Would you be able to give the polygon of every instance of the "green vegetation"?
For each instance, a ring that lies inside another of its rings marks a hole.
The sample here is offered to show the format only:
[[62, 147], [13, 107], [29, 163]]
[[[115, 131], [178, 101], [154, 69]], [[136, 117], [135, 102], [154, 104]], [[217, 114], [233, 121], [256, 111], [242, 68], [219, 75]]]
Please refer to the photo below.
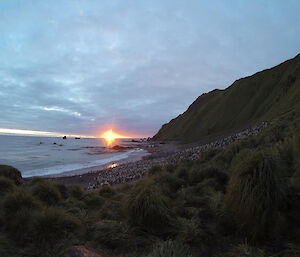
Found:
[[144, 178], [134, 183], [112, 187], [105, 186], [97, 190], [85, 191], [78, 186], [68, 186], [49, 180], [35, 178], [16, 186], [15, 177], [0, 175], [0, 255], [9, 257], [24, 256], [57, 256], [66, 248], [73, 245], [87, 245], [105, 256], [140, 257], [163, 257], [223, 256], [227, 257], [258, 256], [264, 257], [281, 256], [300, 256], [300, 234], [299, 133], [300, 115], [295, 111], [275, 121], [258, 134], [229, 145], [224, 149], [204, 151], [196, 161], [184, 160], [176, 164], [164, 166], [154, 166]]
[[188, 110], [163, 126], [160, 130], [153, 138], [157, 140], [176, 140], [186, 142], [205, 141], [205, 139], [213, 138], [248, 126], [271, 120], [277, 117], [300, 107], [300, 54], [293, 59], [287, 61], [273, 68], [262, 71], [248, 77], [237, 80], [231, 86], [224, 90], [214, 90], [198, 97]]
[[231, 166], [231, 177], [227, 187], [227, 192], [225, 198], [225, 207], [229, 209], [237, 219], [238, 223], [243, 224], [242, 229], [250, 240], [261, 240], [268, 236], [274, 235], [275, 230], [279, 226], [278, 223], [282, 222], [281, 210], [283, 210], [287, 201], [287, 182], [283, 172], [278, 171], [280, 166], [276, 161], [276, 153], [271, 153], [261, 150], [251, 150], [245, 149], [236, 156]]
[[211, 149], [202, 153], [196, 161], [183, 160], [175, 164], [152, 167], [144, 178], [136, 182], [112, 187], [105, 186], [97, 190], [85, 191], [77, 185], [68, 186], [49, 180], [39, 178], [23, 181], [20, 172], [13, 167], [0, 165], [0, 256], [9, 257], [56, 257], [69, 246], [78, 245], [85, 245], [106, 256], [135, 257], [194, 257], [198, 256], [227, 257], [300, 257], [300, 131], [299, 88], [300, 56], [278, 66], [238, 81], [232, 86], [224, 91], [214, 91], [198, 99], [187, 112], [163, 128], [155, 138], [168, 139], [197, 140], [206, 135], [215, 135], [225, 131], [268, 119], [272, 119], [268, 126], [255, 136], [251, 136], [229, 145], [223, 149]]
[[190, 253], [190, 252], [189, 248], [183, 245], [182, 244], [181, 242], [165, 241], [155, 246], [150, 254], [147, 255], [147, 257], [189, 257], [193, 257]]
[[22, 183], [22, 179], [21, 172], [15, 168], [7, 165], [0, 165], [0, 176], [7, 177], [13, 180], [15, 184], [19, 185], [20, 184]]
[[151, 233], [156, 233], [160, 234], [164, 232], [170, 225], [170, 221], [171, 217], [169, 209], [167, 203], [167, 199], [163, 196], [159, 190], [159, 188], [152, 184], [142, 183], [137, 184], [131, 191], [128, 197], [125, 202], [124, 211], [128, 219], [128, 222], [134, 226], [136, 226]]

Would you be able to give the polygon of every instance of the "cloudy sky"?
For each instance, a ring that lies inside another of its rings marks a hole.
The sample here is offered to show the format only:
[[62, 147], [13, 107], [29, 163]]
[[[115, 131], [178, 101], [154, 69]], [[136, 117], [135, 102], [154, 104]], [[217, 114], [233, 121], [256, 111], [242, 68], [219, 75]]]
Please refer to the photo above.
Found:
[[275, 65], [298, 54], [300, 50], [300, 0], [257, 0], [247, 1], [149, 0], [100, 0], [0, 0], [0, 128], [35, 130], [94, 135], [112, 126], [118, 131], [130, 135], [152, 136], [163, 124], [184, 111], [198, 95], [216, 88], [224, 89], [237, 79]]

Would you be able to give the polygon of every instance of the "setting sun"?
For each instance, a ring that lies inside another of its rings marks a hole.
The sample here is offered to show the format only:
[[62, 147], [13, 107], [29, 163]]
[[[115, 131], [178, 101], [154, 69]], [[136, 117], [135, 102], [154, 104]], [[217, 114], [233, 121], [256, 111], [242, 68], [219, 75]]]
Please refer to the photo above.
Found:
[[120, 135], [113, 132], [112, 130], [113, 129], [109, 130], [103, 133], [101, 137], [105, 139], [107, 143], [107, 145], [109, 145], [118, 138], [125, 138], [125, 137]]

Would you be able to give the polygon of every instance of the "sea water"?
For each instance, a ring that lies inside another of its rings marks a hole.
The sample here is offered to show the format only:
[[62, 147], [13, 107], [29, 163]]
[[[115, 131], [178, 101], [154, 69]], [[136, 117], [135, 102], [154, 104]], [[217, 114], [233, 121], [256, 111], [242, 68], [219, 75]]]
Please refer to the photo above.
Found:
[[[119, 151], [110, 149], [106, 147], [106, 143], [103, 139], [95, 138], [83, 138], [79, 139], [71, 138], [64, 139], [60, 138], [50, 137], [19, 136], [5, 135], [0, 135], [0, 164], [10, 165], [15, 167], [21, 171], [23, 177], [40, 176], [58, 174], [76, 170], [108, 164], [112, 162], [128, 158], [137, 151], [144, 151], [141, 149], [135, 148]], [[131, 142], [127, 139], [118, 139], [113, 143], [126, 146]]]

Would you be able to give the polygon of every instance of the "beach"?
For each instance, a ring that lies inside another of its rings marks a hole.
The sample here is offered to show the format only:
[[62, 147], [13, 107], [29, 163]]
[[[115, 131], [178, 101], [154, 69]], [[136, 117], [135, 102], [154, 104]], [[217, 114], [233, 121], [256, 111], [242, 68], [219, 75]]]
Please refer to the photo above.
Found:
[[99, 138], [85, 138], [77, 139], [73, 138], [51, 137], [17, 136], [8, 135], [0, 135], [0, 163], [14, 166], [20, 170], [24, 178], [28, 178], [36, 176], [57, 176], [71, 174], [78, 174], [90, 171], [97, 167], [97, 169], [102, 168], [113, 162], [121, 162], [136, 161], [141, 159], [149, 154], [148, 147], [148, 143], [140, 139], [116, 139], [111, 145], [107, 145], [106, 140]]
[[143, 177], [152, 166], [157, 165], [165, 166], [175, 164], [181, 160], [196, 160], [201, 153], [213, 149], [221, 149], [232, 143], [239, 141], [247, 137], [255, 135], [268, 124], [264, 122], [256, 126], [244, 129], [216, 139], [204, 144], [185, 145], [172, 142], [167, 142], [151, 141], [143, 144], [144, 149], [148, 151], [149, 154], [140, 159], [132, 160], [128, 159], [115, 163], [118, 165], [109, 167], [105, 166], [100, 166], [82, 170], [78, 170], [71, 173], [51, 177], [48, 179], [59, 181], [65, 184], [76, 184], [87, 190], [91, 190], [96, 189], [104, 185], [115, 185], [122, 184], [137, 180]]

